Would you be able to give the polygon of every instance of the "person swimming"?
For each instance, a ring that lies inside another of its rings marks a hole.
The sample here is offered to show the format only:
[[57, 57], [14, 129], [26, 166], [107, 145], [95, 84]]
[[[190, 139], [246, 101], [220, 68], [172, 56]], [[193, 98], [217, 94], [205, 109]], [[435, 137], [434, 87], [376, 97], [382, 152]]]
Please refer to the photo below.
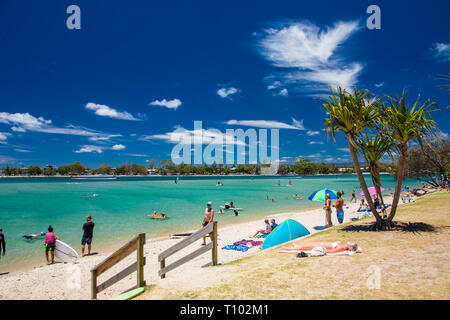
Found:
[[42, 232], [39, 234], [32, 234], [24, 235], [23, 237], [27, 239], [31, 239], [43, 236], [47, 235], [46, 234], [46, 232]]

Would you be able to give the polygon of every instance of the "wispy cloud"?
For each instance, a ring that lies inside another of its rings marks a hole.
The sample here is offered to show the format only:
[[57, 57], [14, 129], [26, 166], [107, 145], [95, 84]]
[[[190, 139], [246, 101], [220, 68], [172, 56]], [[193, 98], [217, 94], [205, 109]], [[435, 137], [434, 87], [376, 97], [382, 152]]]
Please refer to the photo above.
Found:
[[0, 144], [4, 144], [8, 143], [6, 142], [9, 136], [11, 136], [11, 134], [9, 133], [4, 132], [0, 132]]
[[228, 125], [245, 126], [263, 128], [283, 129], [306, 130], [303, 125], [303, 120], [299, 121], [293, 118], [292, 119], [292, 124], [289, 124], [277, 121], [265, 120], [230, 120], [225, 123]]
[[385, 82], [383, 81], [384, 82], [374, 84], [375, 87], [379, 88], [384, 86]]
[[320, 133], [319, 131], [315, 131], [309, 130], [306, 132], [308, 136], [315, 136], [320, 134]]
[[162, 140], [168, 143], [180, 144], [213, 144], [217, 143], [239, 145], [246, 145], [245, 142], [238, 139], [232, 138], [223, 133], [218, 130], [210, 129], [192, 130], [188, 130], [179, 126], [177, 129], [171, 132], [161, 134], [149, 135], [140, 137], [139, 140], [144, 141], [158, 140]]
[[128, 112], [124, 111], [118, 111], [106, 105], [96, 104], [97, 103], [88, 102], [85, 107], [86, 109], [94, 111], [95, 114], [99, 116], [107, 117], [117, 119], [125, 120], [138, 121], [143, 120], [134, 116]]
[[231, 96], [239, 92], [240, 90], [234, 87], [223, 87], [217, 90], [217, 95], [221, 96], [220, 97], [225, 99], [226, 98], [231, 99]]
[[339, 22], [332, 26], [322, 29], [314, 24], [306, 22], [289, 23], [264, 30], [263, 35], [259, 41], [258, 46], [260, 52], [273, 66], [286, 69], [286, 72], [267, 76], [265, 80], [270, 83], [268, 90], [274, 89], [278, 86], [289, 86], [290, 90], [313, 93], [328, 92], [330, 86], [339, 86], [349, 89], [354, 87], [363, 68], [362, 64], [357, 62], [346, 63], [343, 58], [338, 52], [339, 47], [353, 34], [360, 28], [358, 21]]
[[45, 133], [71, 135], [91, 137], [98, 137], [107, 136], [107, 134], [94, 130], [86, 128], [80, 126], [76, 126], [69, 124], [64, 127], [59, 127], [52, 125], [52, 121], [46, 119], [42, 117], [36, 117], [28, 113], [16, 113], [12, 114], [7, 112], [0, 112], [0, 123], [11, 125], [11, 129], [16, 132], [25, 132], [29, 131]]
[[182, 103], [180, 99], [174, 98], [176, 99], [168, 100], [164, 99], [160, 101], [161, 100], [155, 100], [149, 103], [149, 105], [158, 106], [162, 106], [167, 108], [176, 110]]
[[435, 42], [430, 49], [431, 54], [434, 59], [439, 62], [450, 62], [450, 43], [439, 43]]
[[322, 141], [309, 141], [308, 145], [309, 144], [312, 145], [319, 144], [317, 145], [322, 145], [325, 143]]

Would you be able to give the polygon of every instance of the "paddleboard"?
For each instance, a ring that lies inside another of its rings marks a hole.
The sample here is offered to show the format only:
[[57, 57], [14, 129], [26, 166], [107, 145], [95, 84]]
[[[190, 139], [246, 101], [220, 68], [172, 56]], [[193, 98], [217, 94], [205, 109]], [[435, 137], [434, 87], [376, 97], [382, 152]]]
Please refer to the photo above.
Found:
[[221, 209], [226, 210], [234, 210], [232, 211], [236, 210], [241, 211], [245, 209], [241, 208], [230, 208], [226, 209], [225, 206], [220, 206]]
[[56, 240], [55, 257], [59, 258], [61, 261], [66, 262], [73, 262], [77, 261], [78, 257], [78, 255], [76, 251], [71, 247], [65, 243], [59, 240]]

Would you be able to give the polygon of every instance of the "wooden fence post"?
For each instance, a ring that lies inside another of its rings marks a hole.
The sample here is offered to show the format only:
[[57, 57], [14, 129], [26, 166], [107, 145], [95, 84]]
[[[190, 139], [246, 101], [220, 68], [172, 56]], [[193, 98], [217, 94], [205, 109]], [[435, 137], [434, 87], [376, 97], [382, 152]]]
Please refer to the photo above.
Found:
[[144, 275], [144, 253], [145, 237], [145, 233], [144, 233], [139, 234], [137, 249], [137, 286], [140, 287], [145, 286]]
[[217, 265], [218, 263], [218, 252], [217, 248], [218, 246], [217, 242], [218, 236], [217, 221], [214, 221], [213, 224], [213, 229], [212, 236], [211, 240], [213, 241], [212, 256], [212, 262], [213, 266]]
[[[161, 270], [165, 268], [165, 259], [164, 259], [160, 261], [160, 268]], [[161, 274], [161, 279], [164, 279], [165, 278], [165, 274]]]
[[95, 300], [96, 298], [97, 300], [97, 275], [96, 270], [91, 270], [91, 299]]

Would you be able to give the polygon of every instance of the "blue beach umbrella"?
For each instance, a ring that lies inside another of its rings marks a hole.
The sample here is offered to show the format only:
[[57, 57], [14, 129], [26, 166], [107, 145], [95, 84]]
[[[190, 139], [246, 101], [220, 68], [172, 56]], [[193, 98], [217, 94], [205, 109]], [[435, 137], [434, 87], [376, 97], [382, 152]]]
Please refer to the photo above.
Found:
[[330, 194], [330, 199], [338, 199], [337, 197], [337, 193], [335, 190], [325, 189], [320, 189], [311, 194], [308, 199], [312, 201], [318, 201], [322, 202], [326, 200], [325, 199], [326, 194]]

